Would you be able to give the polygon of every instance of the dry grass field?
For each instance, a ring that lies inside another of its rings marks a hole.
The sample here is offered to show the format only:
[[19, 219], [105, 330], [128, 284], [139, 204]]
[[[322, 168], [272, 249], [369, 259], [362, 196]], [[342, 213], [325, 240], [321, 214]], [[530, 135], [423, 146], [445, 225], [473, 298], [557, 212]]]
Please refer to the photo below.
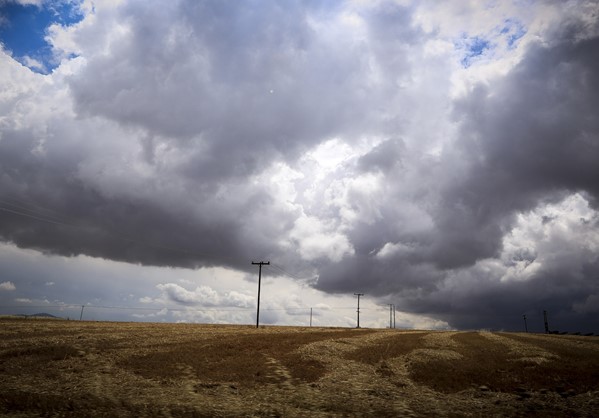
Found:
[[247, 326], [87, 322], [57, 320], [0, 318], [0, 415], [20, 417], [41, 416], [103, 417], [240, 417], [431, 416], [599, 416], [599, 337], [589, 337], [510, 333], [417, 331], [271, 327], [257, 329]]

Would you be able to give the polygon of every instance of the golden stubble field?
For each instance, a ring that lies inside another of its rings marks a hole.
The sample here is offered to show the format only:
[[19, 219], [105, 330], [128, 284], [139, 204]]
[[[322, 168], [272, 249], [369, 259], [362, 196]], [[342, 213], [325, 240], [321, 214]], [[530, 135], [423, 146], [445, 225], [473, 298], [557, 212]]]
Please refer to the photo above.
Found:
[[0, 318], [0, 416], [146, 417], [232, 417], [439, 416], [599, 416], [599, 337], [587, 337], [513, 333], [420, 331], [277, 327], [256, 328], [248, 326], [124, 323]]

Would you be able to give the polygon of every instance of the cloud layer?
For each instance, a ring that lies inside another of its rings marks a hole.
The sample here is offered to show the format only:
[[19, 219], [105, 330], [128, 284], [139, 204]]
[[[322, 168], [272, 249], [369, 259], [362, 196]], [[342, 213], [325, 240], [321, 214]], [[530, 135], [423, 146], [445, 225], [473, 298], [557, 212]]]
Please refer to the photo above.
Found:
[[[254, 274], [250, 261], [269, 260], [284, 268], [280, 272], [328, 294], [366, 293], [382, 303], [394, 303], [403, 311], [437, 319], [457, 328], [521, 328], [522, 314], [533, 316], [548, 310], [561, 330], [599, 332], [594, 304], [599, 294], [599, 120], [595, 114], [599, 104], [599, 27], [596, 2], [471, 5], [451, 1], [440, 7], [428, 2], [332, 2], [324, 6], [309, 2], [178, 2], [141, 1], [82, 3], [83, 20], [71, 26], [51, 26], [47, 37], [61, 63], [50, 75], [35, 74], [2, 51], [0, 68], [0, 238], [19, 247], [67, 257], [82, 255], [140, 265], [185, 268], [222, 267]], [[185, 305], [250, 306], [249, 296], [234, 289], [218, 291], [200, 284], [185, 286], [164, 279], [141, 292], [140, 298], [159, 290], [166, 299]]]

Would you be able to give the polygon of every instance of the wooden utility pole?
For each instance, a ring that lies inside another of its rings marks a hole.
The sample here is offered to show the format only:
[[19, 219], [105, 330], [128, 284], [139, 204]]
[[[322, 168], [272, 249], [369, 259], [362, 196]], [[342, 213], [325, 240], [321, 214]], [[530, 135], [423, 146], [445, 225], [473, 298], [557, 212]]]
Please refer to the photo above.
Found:
[[360, 328], [360, 297], [365, 295], [362, 293], [353, 293], [358, 297], [357, 308], [357, 328]]
[[257, 307], [256, 328], [260, 327], [259, 326], [259, 320], [260, 300], [261, 280], [261, 274], [262, 266], [265, 265], [270, 265], [270, 261], [266, 262], [261, 261], [259, 262], [253, 262], [250, 264], [254, 265], [258, 265], [259, 267], [259, 281], [258, 286]]

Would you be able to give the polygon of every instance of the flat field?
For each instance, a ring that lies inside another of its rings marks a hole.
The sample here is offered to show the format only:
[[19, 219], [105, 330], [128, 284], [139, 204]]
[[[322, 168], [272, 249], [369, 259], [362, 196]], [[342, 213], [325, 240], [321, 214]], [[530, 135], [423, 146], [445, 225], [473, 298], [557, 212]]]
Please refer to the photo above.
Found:
[[414, 331], [326, 328], [267, 327], [183, 324], [122, 323], [0, 318], [0, 416], [146, 417], [232, 417], [439, 416], [599, 416], [599, 337], [566, 336], [515, 333]]

